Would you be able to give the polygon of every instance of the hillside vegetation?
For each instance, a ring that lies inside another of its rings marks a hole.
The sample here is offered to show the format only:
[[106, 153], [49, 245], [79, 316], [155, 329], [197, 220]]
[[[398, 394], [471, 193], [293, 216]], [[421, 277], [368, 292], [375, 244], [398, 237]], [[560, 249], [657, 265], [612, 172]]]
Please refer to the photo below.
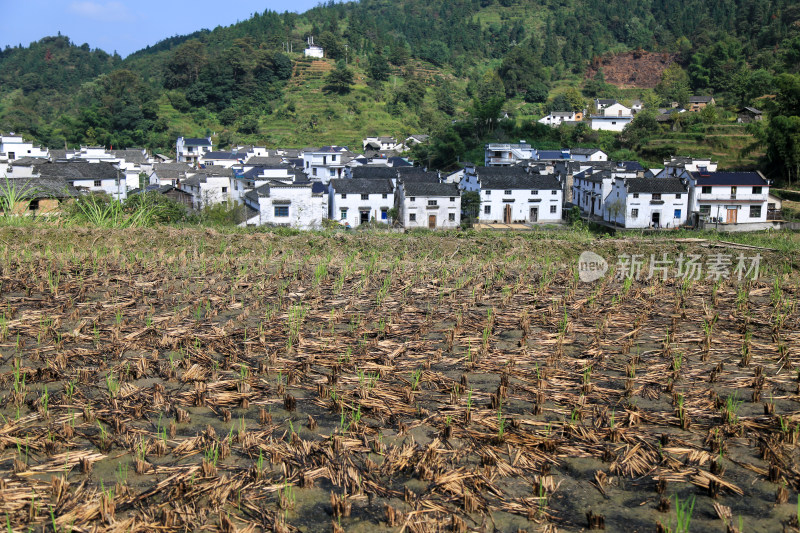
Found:
[[[644, 99], [652, 108], [675, 101], [685, 103], [691, 94], [712, 94], [729, 112], [765, 94], [778, 94], [777, 105], [766, 101], [767, 111], [788, 121], [777, 125], [791, 142], [770, 154], [768, 127], [741, 134], [752, 135], [752, 143], [720, 139], [715, 150], [734, 165], [740, 145], [747, 145], [749, 158], [764, 153], [776, 176], [794, 180], [795, 141], [800, 138], [800, 124], [791, 95], [800, 63], [800, 7], [787, 0], [748, 0], [653, 2], [577, 0], [570, 2], [515, 0], [399, 1], [367, 0], [325, 4], [301, 14], [266, 11], [234, 25], [166, 39], [124, 59], [71, 43], [66, 37], [48, 37], [28, 47], [8, 48], [0, 54], [0, 129], [22, 132], [49, 146], [92, 144], [147, 147], [169, 152], [177, 135], [215, 135], [221, 148], [240, 141], [299, 147], [329, 143], [352, 145], [368, 134], [430, 133], [440, 142], [422, 156], [441, 164], [453, 164], [485, 141], [525, 133], [526, 121], [554, 109], [584, 108], [594, 96]], [[530, 137], [544, 143], [599, 141], [581, 132], [530, 132]], [[654, 145], [622, 141], [604, 142], [611, 150], [631, 150], [643, 158], [652, 157]], [[304, 40], [312, 34], [327, 54], [323, 62], [303, 59]], [[502, 109], [517, 117], [515, 124], [499, 124], [496, 118]], [[647, 69], [630, 62], [645, 57], [655, 60]], [[669, 137], [664, 143], [682, 149], [681, 139]], [[639, 74], [633, 78], [622, 76], [631, 64]], [[648, 142], [661, 134], [653, 129], [646, 134]]]

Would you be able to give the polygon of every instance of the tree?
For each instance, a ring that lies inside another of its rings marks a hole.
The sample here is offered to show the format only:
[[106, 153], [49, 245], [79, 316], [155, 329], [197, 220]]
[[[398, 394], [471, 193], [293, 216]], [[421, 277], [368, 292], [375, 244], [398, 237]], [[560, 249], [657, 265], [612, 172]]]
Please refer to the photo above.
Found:
[[164, 75], [164, 87], [169, 89], [176, 88], [185, 88], [190, 86], [198, 80], [200, 72], [206, 65], [207, 59], [205, 45], [196, 39], [192, 39], [184, 43], [178, 47], [165, 64]]
[[661, 80], [655, 89], [656, 94], [661, 97], [663, 103], [668, 104], [673, 101], [682, 106], [686, 105], [691, 95], [689, 84], [689, 77], [685, 71], [677, 63], [673, 63], [662, 72]]
[[338, 61], [336, 68], [329, 73], [326, 79], [326, 84], [324, 88], [326, 92], [334, 92], [340, 94], [345, 94], [349, 93], [354, 82], [354, 76], [353, 71], [346, 66], [343, 61]]
[[382, 54], [374, 54], [369, 57], [368, 74], [373, 80], [380, 81], [388, 81], [391, 70], [387, 61]]

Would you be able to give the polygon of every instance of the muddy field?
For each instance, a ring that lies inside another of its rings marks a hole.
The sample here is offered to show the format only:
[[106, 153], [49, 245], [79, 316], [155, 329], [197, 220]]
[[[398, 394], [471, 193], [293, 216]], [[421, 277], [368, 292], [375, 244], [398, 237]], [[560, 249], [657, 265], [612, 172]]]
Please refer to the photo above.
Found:
[[621, 253], [719, 253], [695, 243], [593, 240], [586, 236], [556, 240], [538, 236], [236, 235], [175, 229], [122, 231], [5, 228], [0, 234], [0, 517], [8, 531], [412, 531], [580, 531], [592, 528], [632, 532], [681, 531], [678, 521], [691, 516], [691, 531], [796, 531], [799, 510], [800, 368], [797, 274], [793, 254], [763, 251], [760, 280], [618, 280], [613, 274], [590, 284], [577, 279], [577, 254], [588, 248], [608, 257]]

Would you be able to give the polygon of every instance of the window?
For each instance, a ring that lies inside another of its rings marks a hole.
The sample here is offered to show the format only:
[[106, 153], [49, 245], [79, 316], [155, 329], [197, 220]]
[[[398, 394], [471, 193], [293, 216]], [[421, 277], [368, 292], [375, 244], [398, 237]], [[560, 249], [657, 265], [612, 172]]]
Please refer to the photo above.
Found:
[[329, 175], [332, 177], [336, 175], [336, 173], [335, 169], [329, 169]]
[[486, 205], [484, 208], [484, 214], [491, 214], [491, 207], [490, 205]]
[[388, 210], [384, 209], [382, 209], [381, 212], [381, 220], [388, 220]]
[[682, 212], [681, 209], [675, 209], [674, 212], [674, 218], [676, 219], [680, 219], [681, 217]]
[[754, 186], [752, 189], [752, 193], [755, 194], [762, 194], [762, 187], [760, 186]]
[[657, 201], [661, 200], [661, 194], [659, 193], [653, 193], [652, 196], [652, 200]]
[[732, 186], [731, 189], [731, 195], [732, 197], [736, 196], [737, 192], [737, 188], [736, 186]]
[[288, 217], [289, 215], [289, 206], [274, 206], [274, 216], [277, 217]]
[[455, 220], [455, 213], [449, 213], [448, 219], [450, 222], [454, 222]]
[[551, 195], [557, 195], [558, 191], [559, 190], [552, 190], [551, 193]]
[[510, 190], [505, 190], [504, 193], [506, 195], [511, 195], [512, 193], [512, 191]]
[[450, 197], [450, 202], [455, 202], [455, 197]]
[[416, 201], [415, 200], [415, 197], [409, 197], [409, 201], [412, 202]]
[[346, 220], [347, 216], [347, 209], [340, 209], [340, 219], [342, 220]]
[[37, 211], [39, 208], [39, 201], [38, 199], [34, 199], [30, 201], [29, 206], [29, 210], [32, 211]]
[[409, 221], [413, 222], [416, 221], [416, 214], [414, 213], [410, 213], [409, 216]]
[[361, 200], [368, 200], [369, 198], [369, 194], [361, 194], [360, 196]]
[[383, 199], [387, 199], [388, 198], [388, 194], [387, 193], [383, 193], [382, 196]]
[[761, 206], [759, 205], [753, 205], [755, 206], [750, 206], [750, 217], [753, 218], [760, 218], [761, 216]]
[[15, 152], [8, 152], [8, 154], [7, 155], [9, 160], [14, 160], [15, 158]]
[[229, 188], [225, 187], [222, 187], [222, 191], [223, 195], [225, 193], [227, 193], [227, 189]]
[[346, 193], [342, 193], [341, 195], [341, 199], [345, 199], [347, 198], [347, 194]]
[[711, 194], [712, 192], [712, 187], [710, 186], [703, 186], [701, 189], [701, 193], [704, 194]]
[[676, 193], [675, 196], [676, 199], [681, 199], [681, 193]]
[[101, 187], [102, 185], [102, 181], [100, 180], [94, 180], [94, 187]]
[[700, 213], [705, 215], [709, 215], [711, 211], [711, 205], [700, 205], [699, 207]]
[[638, 216], [638, 208], [633, 208], [631, 211], [631, 217], [633, 218], [637, 218]]
[[531, 195], [538, 195], [539, 191], [537, 190], [531, 190]]
[[633, 197], [634, 199], [638, 199], [639, 197], [639, 193], [633, 193]]
[[312, 170], [312, 174], [313, 176], [317, 176], [317, 168], [313, 168]]
[[486, 190], [486, 194], [487, 196], [491, 195], [491, 190]]
[[437, 206], [438, 204], [437, 200], [428, 200], [427, 205], [430, 206]]
[[551, 205], [550, 208], [550, 212], [551, 214], [555, 214], [557, 211], [557, 206], [555, 205]]

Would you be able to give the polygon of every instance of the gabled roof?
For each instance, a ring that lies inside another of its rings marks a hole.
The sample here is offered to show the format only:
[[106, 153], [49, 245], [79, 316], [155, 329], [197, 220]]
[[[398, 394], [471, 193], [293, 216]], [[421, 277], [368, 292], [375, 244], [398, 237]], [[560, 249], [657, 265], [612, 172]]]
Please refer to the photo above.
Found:
[[395, 169], [399, 174], [399, 180], [406, 183], [411, 182], [439, 183], [440, 180], [438, 172], [427, 171], [420, 167], [401, 167], [396, 169]]
[[623, 180], [628, 193], [684, 193], [688, 191], [688, 187], [680, 178], [632, 178]]
[[148, 159], [141, 149], [126, 149], [122, 150], [111, 150], [107, 151], [115, 158], [124, 159], [126, 162], [131, 163], [140, 164], [147, 163]]
[[90, 163], [84, 160], [75, 160], [67, 163], [55, 163], [45, 162], [40, 164], [34, 165], [34, 172], [38, 174], [42, 177], [67, 179], [69, 181], [81, 180], [112, 179], [116, 179], [119, 175], [119, 171], [109, 162]]
[[453, 183], [436, 183], [414, 182], [402, 183], [402, 186], [406, 196], [423, 197], [454, 197], [461, 196], [457, 185]]
[[397, 168], [400, 167], [410, 167], [414, 165], [402, 157], [397, 156], [393, 156], [388, 158], [387, 160], [390, 166]]
[[170, 180], [183, 178], [187, 172], [194, 172], [194, 169], [183, 163], [157, 163], [153, 165], [153, 173], [157, 175], [159, 178], [166, 179], [170, 179]]
[[[543, 190], [561, 189], [560, 181], [553, 175], [529, 174], [520, 168], [512, 167], [498, 167], [490, 168], [478, 170], [478, 179], [481, 190], [501, 189], [506, 190], [522, 189]], [[492, 172], [485, 172], [491, 168]], [[507, 171], [505, 172], [493, 172], [495, 171]]]
[[763, 112], [762, 111], [752, 107], [744, 107], [739, 111], [740, 113], [744, 112], [748, 112], [757, 115], [763, 114]]
[[617, 103], [617, 99], [596, 99], [597, 104], [609, 106], [614, 104]]
[[691, 175], [698, 187], [719, 185], [724, 186], [760, 186], [769, 187], [768, 182], [757, 172], [692, 172]]
[[252, 165], [255, 166], [269, 167], [272, 166], [273, 168], [289, 166], [284, 162], [282, 157], [278, 156], [254, 156], [246, 160], [244, 164], [248, 166]]
[[692, 103], [709, 103], [713, 100], [713, 96], [700, 96], [694, 95], [689, 98], [689, 102]]
[[335, 146], [324, 146], [318, 149], [310, 149], [304, 150], [304, 152], [315, 153], [340, 153], [349, 151], [346, 147]]
[[184, 138], [183, 141], [185, 146], [210, 146], [212, 145], [211, 141], [207, 138]]
[[538, 160], [562, 160], [567, 159], [570, 157], [561, 150], [538, 150]]
[[391, 181], [387, 179], [335, 179], [330, 181], [330, 185], [333, 189], [335, 193], [342, 194], [389, 194], [393, 192], [393, 186]]
[[396, 179], [398, 176], [398, 172], [396, 168], [385, 166], [363, 166], [359, 167], [355, 167], [351, 169], [352, 177], [354, 179]]
[[570, 150], [570, 154], [575, 155], [583, 155], [587, 156], [592, 155], [599, 152], [602, 152], [602, 150], [595, 148], [574, 148]]
[[247, 154], [244, 152], [239, 153], [235, 152], [217, 151], [213, 151], [205, 154], [201, 157], [205, 160], [213, 159], [224, 160], [238, 160], [243, 158]]
[[[13, 179], [12, 182], [16, 193], [27, 200], [50, 198], [64, 198], [77, 196], [80, 193], [66, 180], [61, 178], [49, 177], [40, 177], [42, 178], [20, 179]], [[0, 197], [5, 196], [5, 192], [10, 192], [9, 188], [0, 188]]]

